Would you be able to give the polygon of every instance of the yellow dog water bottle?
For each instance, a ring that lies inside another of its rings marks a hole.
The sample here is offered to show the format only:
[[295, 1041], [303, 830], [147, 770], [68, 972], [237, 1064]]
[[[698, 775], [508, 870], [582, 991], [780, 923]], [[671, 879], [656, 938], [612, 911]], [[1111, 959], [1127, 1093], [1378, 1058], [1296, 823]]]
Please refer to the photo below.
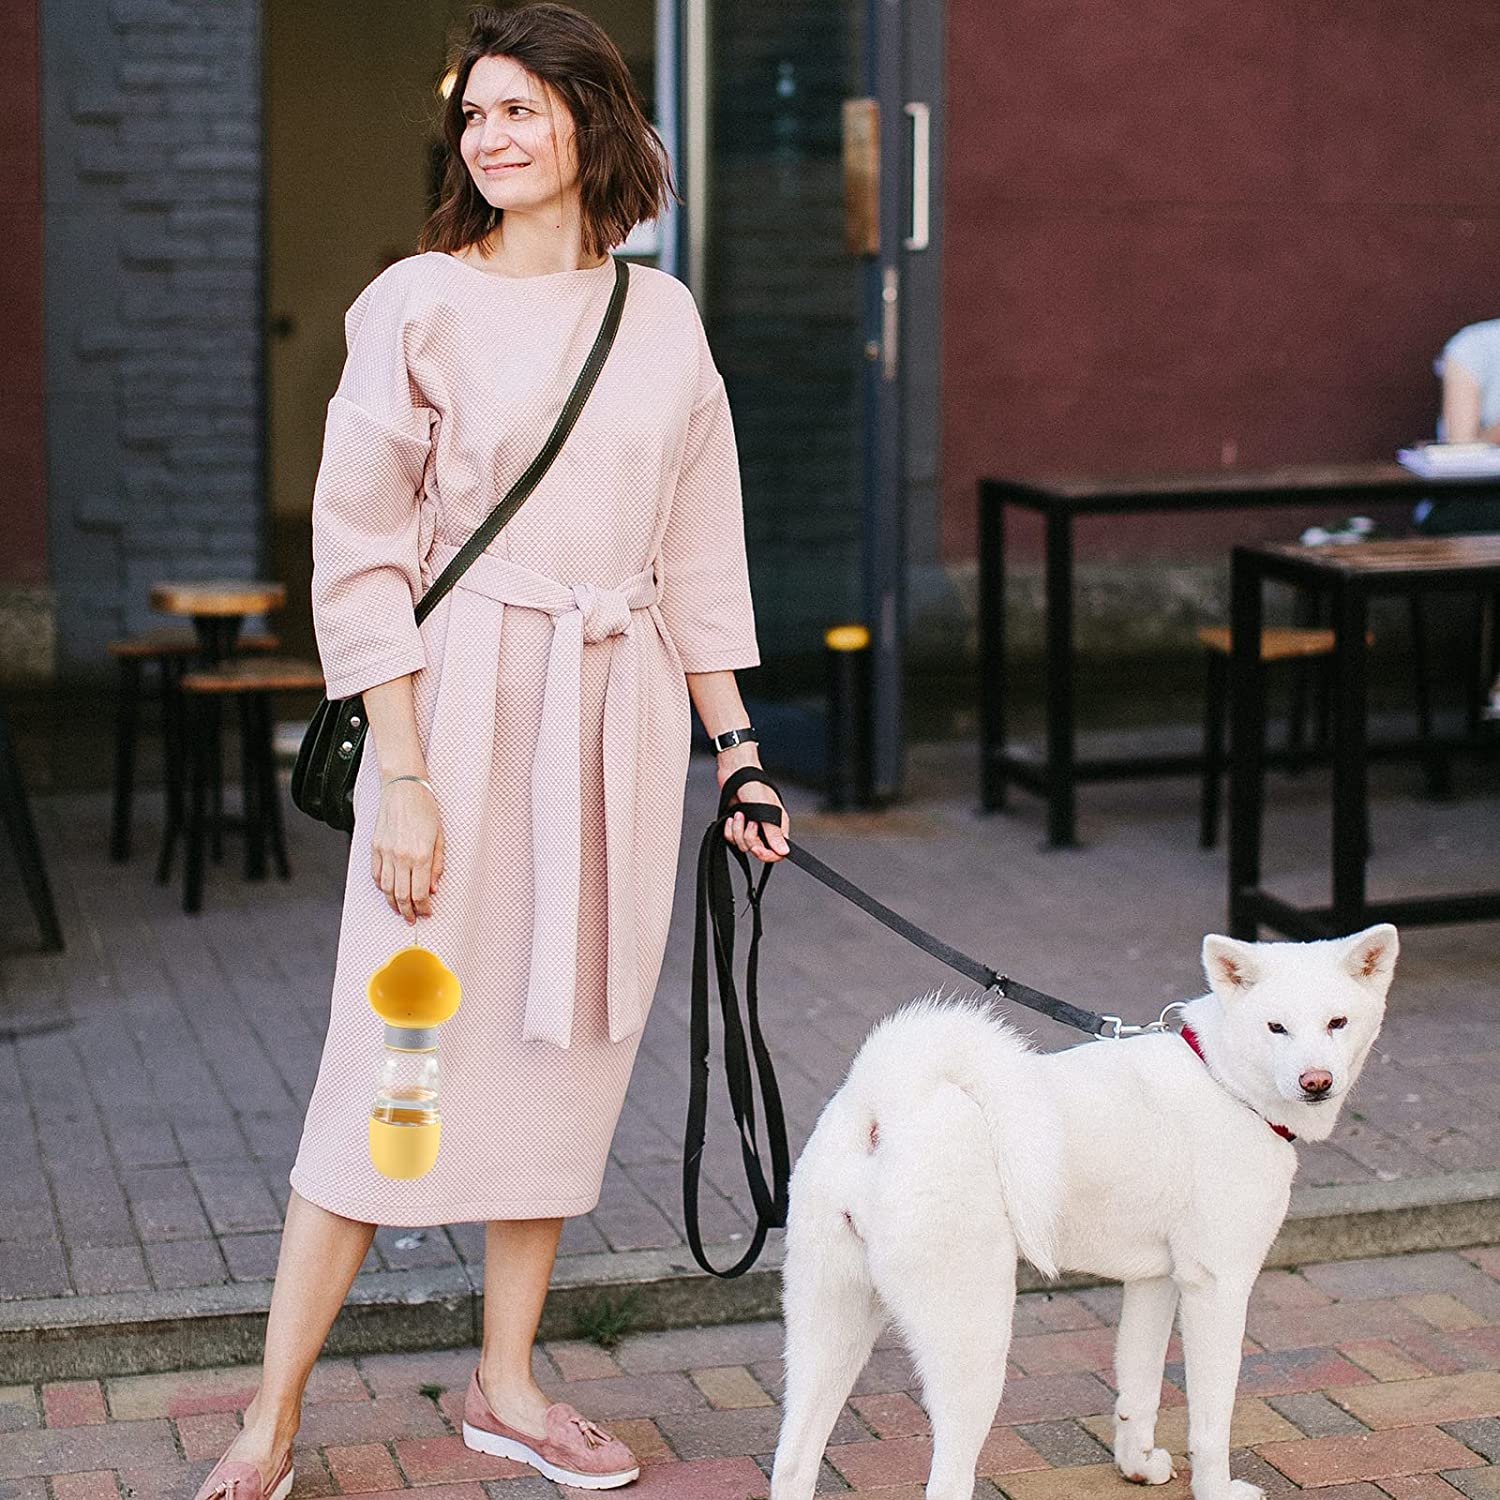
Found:
[[460, 1003], [460, 983], [450, 969], [432, 952], [415, 944], [401, 950], [371, 976], [367, 989], [369, 1003], [385, 1023], [385, 1038], [375, 1101], [369, 1117], [369, 1152], [374, 1167], [388, 1178], [408, 1179], [423, 1176], [435, 1163], [440, 1139], [438, 1043], [438, 1026], [452, 1015]]

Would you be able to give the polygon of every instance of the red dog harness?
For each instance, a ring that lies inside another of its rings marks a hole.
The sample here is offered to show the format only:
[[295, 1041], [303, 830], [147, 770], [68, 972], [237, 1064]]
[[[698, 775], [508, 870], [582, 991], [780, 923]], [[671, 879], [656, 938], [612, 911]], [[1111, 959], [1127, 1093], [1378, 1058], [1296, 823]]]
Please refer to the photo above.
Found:
[[[1195, 1031], [1189, 1025], [1184, 1025], [1178, 1033], [1191, 1049], [1207, 1067], [1207, 1062]], [[1290, 1142], [1295, 1141], [1297, 1136], [1285, 1126], [1271, 1121], [1262, 1115], [1270, 1129], [1277, 1135]], [[1253, 1110], [1253, 1106], [1247, 1106]]]

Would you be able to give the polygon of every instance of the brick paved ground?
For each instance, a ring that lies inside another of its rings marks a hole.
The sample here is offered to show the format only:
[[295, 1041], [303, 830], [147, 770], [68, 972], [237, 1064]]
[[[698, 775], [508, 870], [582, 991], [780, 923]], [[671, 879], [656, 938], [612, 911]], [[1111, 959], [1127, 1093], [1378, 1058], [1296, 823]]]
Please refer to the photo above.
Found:
[[[1327, 1500], [1494, 1500], [1500, 1482], [1500, 1248], [1318, 1265], [1263, 1274], [1252, 1303], [1234, 1430], [1234, 1472], [1276, 1494], [1316, 1487]], [[644, 1462], [641, 1480], [620, 1492], [647, 1500], [746, 1500], [766, 1496], [782, 1386], [780, 1325], [768, 1322], [628, 1335], [609, 1353], [588, 1342], [551, 1343], [536, 1350], [536, 1373], [543, 1387], [624, 1436]], [[228, 1441], [255, 1386], [253, 1369], [225, 1369], [0, 1388], [0, 1500], [187, 1500]], [[361, 1493], [371, 1500], [412, 1489], [431, 1500], [526, 1500], [585, 1492], [557, 1487], [520, 1465], [470, 1453], [458, 1434], [462, 1396], [475, 1353], [473, 1349], [324, 1360], [310, 1385], [299, 1442], [297, 1497]], [[1108, 1461], [1111, 1333], [1119, 1294], [1102, 1289], [1021, 1297], [1005, 1397], [981, 1463], [976, 1496], [1017, 1500], [1086, 1500], [1143, 1493], [1120, 1479]], [[918, 1500], [930, 1455], [928, 1428], [910, 1366], [895, 1337], [878, 1345], [835, 1428], [820, 1489]], [[1159, 1438], [1180, 1460], [1185, 1443], [1181, 1356], [1173, 1341]], [[1151, 1494], [1186, 1500], [1182, 1475]]]
[[[271, 1277], [293, 1156], [326, 1022], [345, 850], [343, 838], [288, 809], [295, 878], [253, 887], [240, 878], [235, 840], [209, 878], [206, 912], [193, 919], [150, 877], [160, 802], [142, 797], [134, 861], [120, 868], [105, 859], [107, 798], [98, 792], [38, 796], [35, 806], [70, 946], [63, 956], [38, 955], [23, 901], [0, 901], [0, 1118], [8, 1159], [0, 1181], [0, 1300], [190, 1288]], [[814, 795], [786, 786], [797, 837], [841, 871], [958, 946], [1043, 988], [1140, 1021], [1202, 988], [1197, 956], [1203, 932], [1223, 925], [1224, 855], [1196, 849], [1195, 789], [1189, 780], [1086, 788], [1080, 851], [1042, 852], [1038, 804], [1018, 796], [1015, 816], [977, 816], [973, 746], [936, 744], [913, 750], [910, 802], [889, 814], [836, 820], [817, 813]], [[1500, 1118], [1492, 1108], [1500, 1014], [1493, 1002], [1494, 924], [1408, 931], [1385, 1034], [1332, 1142], [1300, 1148], [1300, 1184], [1365, 1182], [1500, 1165]], [[794, 868], [781, 867], [769, 879], [762, 995], [796, 1151], [874, 1020], [934, 984], [961, 990], [965, 983]], [[567, 1222], [561, 1254], [678, 1247], [694, 848], [715, 801], [710, 762], [694, 758], [671, 943], [597, 1210]], [[1384, 766], [1375, 773], [1373, 892], [1500, 885], [1499, 797], [1470, 769], [1449, 805], [1422, 801], [1414, 769]], [[1280, 889], [1301, 899], [1319, 894], [1326, 880], [1327, 784], [1315, 774], [1275, 780], [1266, 871]], [[702, 1211], [710, 1243], [743, 1232], [746, 1195], [717, 1077]], [[480, 1225], [378, 1232], [366, 1270], [459, 1265], [481, 1258]], [[1035, 1033], [1049, 1047], [1074, 1038], [1043, 1021]], [[16, 889], [0, 840], [0, 881]]]

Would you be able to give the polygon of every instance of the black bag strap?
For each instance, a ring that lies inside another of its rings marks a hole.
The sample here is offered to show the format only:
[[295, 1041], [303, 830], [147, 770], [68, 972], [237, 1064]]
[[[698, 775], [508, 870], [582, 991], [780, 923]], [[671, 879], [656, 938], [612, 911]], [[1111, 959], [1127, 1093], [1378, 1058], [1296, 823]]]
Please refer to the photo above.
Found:
[[485, 548], [539, 483], [562, 446], [590, 394], [611, 347], [621, 319], [630, 272], [626, 259], [615, 255], [615, 282], [610, 301], [592, 348], [542, 450], [508, 492], [444, 568], [415, 606], [415, 616], [419, 625], [472, 562]]

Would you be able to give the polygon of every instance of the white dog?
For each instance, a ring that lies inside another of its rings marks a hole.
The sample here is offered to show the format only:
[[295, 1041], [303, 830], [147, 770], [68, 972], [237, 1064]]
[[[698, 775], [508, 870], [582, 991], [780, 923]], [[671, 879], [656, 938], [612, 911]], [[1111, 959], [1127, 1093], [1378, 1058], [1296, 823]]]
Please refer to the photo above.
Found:
[[919, 998], [876, 1025], [820, 1117], [791, 1178], [783, 1286], [786, 1386], [771, 1500], [810, 1500], [830, 1430], [882, 1327], [894, 1320], [912, 1357], [934, 1434], [926, 1500], [970, 1500], [977, 1461], [1002, 1395], [1020, 1254], [1047, 1276], [1068, 1268], [1125, 1282], [1116, 1349], [1115, 1460], [1126, 1479], [1156, 1485], [1173, 1477], [1171, 1457], [1153, 1441], [1166, 1351], [1178, 1305], [1185, 1355], [1194, 1500], [1251, 1500], [1263, 1492], [1229, 1476], [1228, 1455], [1248, 1296], [1287, 1209], [1297, 1159], [1290, 1138], [1326, 1139], [1379, 1031], [1398, 946], [1396, 928], [1381, 924], [1347, 939], [1252, 944], [1209, 935], [1202, 948], [1211, 993], [1183, 1007], [1183, 1031], [1092, 1043], [1045, 1055], [1017, 1036], [980, 1001]]

